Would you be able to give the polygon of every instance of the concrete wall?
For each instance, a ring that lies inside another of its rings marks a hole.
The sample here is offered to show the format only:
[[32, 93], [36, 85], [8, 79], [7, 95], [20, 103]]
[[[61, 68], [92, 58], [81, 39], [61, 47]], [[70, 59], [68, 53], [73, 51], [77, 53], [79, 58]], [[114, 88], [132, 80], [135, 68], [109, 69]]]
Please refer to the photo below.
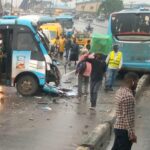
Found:
[[99, 1], [97, 2], [92, 2], [78, 3], [76, 6], [76, 11], [81, 12], [85, 12], [96, 13], [101, 3]]

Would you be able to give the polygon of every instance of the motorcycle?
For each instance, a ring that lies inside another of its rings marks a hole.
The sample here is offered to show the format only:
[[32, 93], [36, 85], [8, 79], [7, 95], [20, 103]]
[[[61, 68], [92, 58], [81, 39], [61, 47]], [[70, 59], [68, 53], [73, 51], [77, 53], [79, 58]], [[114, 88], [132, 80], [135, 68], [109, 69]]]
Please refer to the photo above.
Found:
[[89, 33], [93, 32], [93, 26], [92, 28], [89, 24], [86, 28], [86, 32], [91, 32]]

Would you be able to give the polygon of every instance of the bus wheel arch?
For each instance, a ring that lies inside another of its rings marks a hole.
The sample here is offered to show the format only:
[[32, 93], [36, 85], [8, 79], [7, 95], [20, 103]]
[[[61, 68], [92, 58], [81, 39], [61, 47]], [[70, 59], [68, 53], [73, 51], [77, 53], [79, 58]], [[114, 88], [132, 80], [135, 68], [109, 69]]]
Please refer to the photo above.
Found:
[[30, 72], [25, 72], [21, 73], [15, 78], [14, 83], [16, 86], [17, 90], [21, 95], [26, 96], [31, 96], [33, 95], [38, 91], [39, 87], [39, 81], [35, 74], [34, 74]]

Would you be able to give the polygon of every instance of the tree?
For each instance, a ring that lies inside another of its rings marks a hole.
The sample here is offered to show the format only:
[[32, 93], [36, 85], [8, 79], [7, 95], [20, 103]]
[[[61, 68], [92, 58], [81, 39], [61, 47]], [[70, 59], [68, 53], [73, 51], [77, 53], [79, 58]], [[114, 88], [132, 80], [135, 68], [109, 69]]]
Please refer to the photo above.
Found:
[[99, 11], [107, 15], [111, 14], [113, 12], [122, 10], [124, 8], [123, 5], [123, 1], [121, 0], [103, 0], [102, 4], [100, 6]]

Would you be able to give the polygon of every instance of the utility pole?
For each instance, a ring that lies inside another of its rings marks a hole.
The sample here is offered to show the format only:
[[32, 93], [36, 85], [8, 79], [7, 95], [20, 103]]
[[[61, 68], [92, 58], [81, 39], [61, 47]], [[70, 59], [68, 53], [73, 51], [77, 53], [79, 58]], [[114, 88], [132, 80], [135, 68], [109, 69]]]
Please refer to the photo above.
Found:
[[13, 12], [13, 0], [11, 0], [11, 15]]
[[3, 14], [3, 12], [2, 1], [0, 0], [0, 16], [4, 15]]

